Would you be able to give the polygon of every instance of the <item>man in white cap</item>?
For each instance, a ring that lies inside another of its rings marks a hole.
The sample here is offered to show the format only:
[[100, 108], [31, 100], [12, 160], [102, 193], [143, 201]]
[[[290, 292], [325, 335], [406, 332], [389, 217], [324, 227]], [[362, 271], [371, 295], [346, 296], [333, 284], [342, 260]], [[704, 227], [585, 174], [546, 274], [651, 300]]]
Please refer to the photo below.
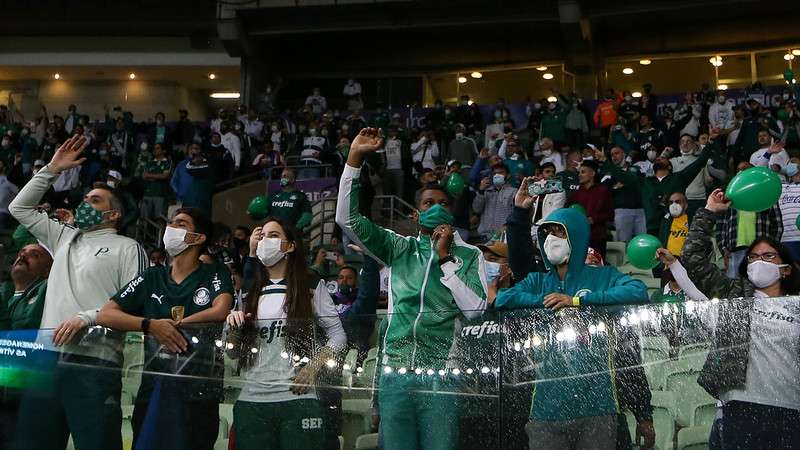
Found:
[[113, 170], [109, 170], [107, 179], [106, 183], [109, 187], [114, 188], [118, 188], [122, 180], [122, 175], [119, 171]]

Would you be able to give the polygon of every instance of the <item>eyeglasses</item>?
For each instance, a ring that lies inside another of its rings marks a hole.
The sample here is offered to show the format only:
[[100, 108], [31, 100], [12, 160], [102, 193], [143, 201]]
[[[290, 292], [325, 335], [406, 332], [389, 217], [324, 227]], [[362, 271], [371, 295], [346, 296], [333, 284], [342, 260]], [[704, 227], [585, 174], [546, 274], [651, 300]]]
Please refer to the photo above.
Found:
[[752, 262], [760, 260], [767, 262], [771, 262], [775, 260], [779, 256], [778, 253], [772, 252], [767, 252], [762, 254], [752, 253], [748, 253], [747, 258], [748, 262]]

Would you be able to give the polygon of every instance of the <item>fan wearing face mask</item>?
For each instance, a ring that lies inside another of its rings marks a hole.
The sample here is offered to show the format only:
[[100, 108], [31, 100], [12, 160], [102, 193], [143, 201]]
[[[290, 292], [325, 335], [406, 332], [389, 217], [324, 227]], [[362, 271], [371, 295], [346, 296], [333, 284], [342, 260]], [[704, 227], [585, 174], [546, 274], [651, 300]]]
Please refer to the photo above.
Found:
[[[249, 242], [249, 256], [245, 262], [243, 288], [246, 292], [243, 307], [229, 314], [227, 321], [232, 329], [230, 356], [238, 359], [245, 384], [234, 406], [234, 423], [238, 449], [265, 449], [271, 445], [283, 449], [300, 449], [323, 448], [327, 423], [314, 385], [320, 370], [346, 346], [347, 339], [335, 305], [323, 281], [312, 283], [305, 261], [305, 247], [300, 233], [288, 222], [272, 217], [262, 226], [254, 229]], [[319, 324], [327, 339], [322, 346], [317, 345], [314, 324]], [[321, 426], [307, 426], [311, 421]]]
[[787, 178], [788, 182], [783, 184], [781, 194], [777, 203], [779, 205], [781, 217], [783, 222], [783, 232], [781, 236], [781, 241], [789, 250], [794, 260], [800, 261], [800, 230], [796, 225], [797, 218], [800, 213], [800, 158], [793, 157], [784, 169], [784, 174]]
[[[617, 393], [614, 381], [614, 343], [595, 340], [591, 346], [580, 345], [570, 350], [572, 361], [568, 366], [556, 362], [564, 356], [557, 348], [537, 350], [533, 357], [538, 361], [537, 380], [559, 380], [555, 382], [537, 382], [527, 430], [531, 448], [569, 448], [561, 445], [569, 441], [576, 442], [574, 448], [616, 448], [618, 412]], [[622, 273], [612, 266], [594, 267], [585, 264], [590, 236], [590, 228], [585, 215], [570, 207], [553, 211], [538, 227], [538, 242], [548, 272], [531, 272], [511, 288], [500, 290], [494, 303], [497, 309], [544, 308], [555, 311], [571, 307], [642, 303], [648, 302], [646, 287], [642, 282]], [[509, 246], [512, 258], [514, 251], [526, 252], [532, 245], [523, 233], [509, 231]], [[516, 208], [508, 224], [529, 224], [526, 209]], [[581, 427], [561, 426], [577, 419], [585, 421]], [[608, 321], [602, 314], [598, 319]]]
[[[142, 331], [145, 335], [145, 374], [138, 391], [132, 419], [134, 449], [140, 440], [148, 443], [138, 447], [212, 450], [217, 437], [219, 404], [222, 400], [222, 379], [208, 375], [216, 362], [214, 341], [222, 332], [222, 324], [232, 307], [233, 293], [230, 274], [223, 264], [203, 264], [199, 257], [204, 253], [213, 228], [211, 221], [198, 209], [184, 208], [177, 211], [163, 233], [164, 250], [172, 257], [170, 266], [151, 266], [112, 297], [98, 313], [97, 324], [121, 331]], [[154, 429], [144, 426], [148, 416], [168, 402], [182, 402], [180, 408], [162, 412]], [[175, 367], [180, 367], [179, 374], [188, 377], [179, 384], [174, 383]]]
[[[420, 192], [418, 220], [420, 231], [417, 236], [402, 236], [376, 225], [359, 212], [360, 175], [363, 158], [383, 146], [382, 131], [366, 127], [353, 140], [339, 188], [336, 222], [351, 239], [390, 271], [389, 321], [386, 333], [382, 336], [383, 348], [376, 371], [380, 376], [379, 412], [382, 418], [381, 429], [386, 450], [403, 449], [456, 448], [458, 409], [450, 395], [442, 395], [456, 388], [451, 377], [437, 375], [448, 368], [449, 353], [459, 321], [479, 317], [486, 307], [487, 284], [485, 263], [479, 249], [463, 242], [453, 228], [452, 199], [442, 187], [428, 186]], [[418, 391], [433, 392], [423, 397], [409, 394]]]
[[680, 256], [688, 233], [690, 223], [690, 219], [687, 213], [688, 207], [688, 203], [685, 195], [681, 192], [675, 192], [670, 195], [668, 201], [668, 213], [663, 218], [660, 230], [659, 237], [662, 244], [673, 256]]
[[[705, 208], [698, 210], [693, 220], [681, 259], [692, 282], [708, 297], [720, 299], [718, 317], [712, 349], [697, 382], [713, 396], [723, 402], [722, 427], [722, 441], [733, 448], [800, 448], [800, 391], [797, 384], [800, 379], [800, 301], [797, 297], [776, 298], [786, 296], [796, 296], [800, 290], [800, 276], [796, 262], [784, 245], [769, 235], [758, 235], [746, 248], [745, 257], [739, 265], [736, 278], [730, 280], [713, 262], [712, 236], [719, 217], [730, 208], [730, 201], [726, 199], [722, 190], [717, 189], [710, 195]], [[735, 298], [736, 302], [728, 303], [724, 300]]]
[[[124, 217], [124, 205], [115, 192], [105, 185], [91, 189], [75, 212], [75, 225], [70, 225], [54, 221], [38, 207], [44, 194], [60, 175], [69, 170], [80, 170], [87, 142], [83, 136], [73, 136], [58, 149], [50, 162], [35, 174], [9, 205], [11, 215], [53, 253], [53, 263], [49, 278], [41, 324], [41, 329], [49, 329], [59, 360], [67, 364], [54, 366], [54, 375], [60, 382], [54, 387], [52, 396], [23, 399], [17, 429], [25, 438], [16, 448], [38, 449], [62, 447], [70, 432], [77, 442], [85, 442], [88, 448], [120, 448], [120, 379], [122, 342], [112, 336], [94, 341], [89, 345], [81, 343], [88, 327], [95, 325], [97, 311], [126, 283], [147, 267], [147, 256], [136, 241], [117, 234], [117, 227]], [[67, 393], [80, 392], [78, 396]]]

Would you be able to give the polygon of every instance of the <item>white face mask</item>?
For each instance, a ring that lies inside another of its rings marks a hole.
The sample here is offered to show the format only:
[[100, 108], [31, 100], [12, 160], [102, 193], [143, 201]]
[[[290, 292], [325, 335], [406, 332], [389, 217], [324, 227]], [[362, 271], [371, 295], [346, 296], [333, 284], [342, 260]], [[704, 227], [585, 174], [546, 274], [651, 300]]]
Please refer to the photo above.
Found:
[[286, 253], [281, 250], [281, 246], [282, 240], [278, 238], [264, 238], [258, 243], [256, 254], [260, 261], [267, 267], [272, 267], [285, 257]]
[[780, 265], [760, 260], [758, 260], [748, 264], [747, 269], [748, 278], [755, 287], [761, 289], [768, 287], [779, 281], [782, 277], [780, 272], [780, 268], [789, 266], [786, 264], [780, 264]]
[[110, 180], [106, 183], [109, 187], [114, 188], [116, 187], [116, 182], [114, 181], [110, 181]]
[[654, 150], [649, 150], [647, 153], [647, 157], [649, 161], [653, 161], [655, 160], [657, 156], [657, 152]]
[[184, 241], [188, 230], [167, 226], [164, 232], [163, 241], [165, 249], [170, 256], [174, 257], [180, 254], [188, 248], [189, 244]]
[[543, 246], [545, 254], [550, 263], [557, 266], [568, 261], [570, 256], [571, 250], [570, 245], [568, 240], [564, 238], [560, 238], [550, 233], [546, 238]]
[[486, 268], [485, 273], [488, 281], [490, 282], [494, 280], [500, 274], [501, 264], [494, 262], [489, 261], [485, 261]]
[[455, 133], [456, 140], [457, 139], [462, 139], [464, 136], [464, 134], [462, 133]]
[[511, 161], [512, 160], [517, 160], [519, 159], [519, 155], [515, 153], [510, 156]]
[[140, 146], [141, 151], [146, 151], [148, 148], [148, 144], [146, 142], [142, 142]]
[[544, 149], [543, 151], [542, 149], [542, 154], [547, 157], [552, 155], [552, 149]]
[[682, 205], [676, 203], [672, 203], [669, 207], [669, 212], [672, 217], [677, 217], [681, 216], [683, 212], [683, 208]]

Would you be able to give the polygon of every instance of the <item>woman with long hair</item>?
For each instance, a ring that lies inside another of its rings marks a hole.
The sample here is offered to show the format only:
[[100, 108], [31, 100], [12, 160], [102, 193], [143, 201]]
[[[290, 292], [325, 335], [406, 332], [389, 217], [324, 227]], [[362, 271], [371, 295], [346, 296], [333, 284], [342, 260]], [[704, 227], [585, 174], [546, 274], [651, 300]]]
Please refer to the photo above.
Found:
[[[232, 357], [238, 358], [245, 384], [234, 407], [234, 421], [237, 449], [299, 449], [320, 448], [324, 439], [321, 407], [313, 387], [318, 371], [346, 345], [346, 336], [333, 303], [323, 282], [310, 288], [305, 258], [305, 249], [300, 232], [277, 218], [267, 218], [264, 226], [255, 228], [250, 239], [250, 251], [244, 267], [244, 288], [247, 292], [243, 308], [230, 313], [227, 320], [232, 330], [228, 346]], [[328, 341], [319, 348], [314, 332], [315, 319], [324, 331]]]
[[730, 202], [719, 188], [708, 197], [706, 207], [698, 210], [691, 225], [681, 259], [692, 281], [707, 297], [721, 299], [715, 307], [713, 344], [697, 383], [722, 402], [721, 443], [723, 448], [800, 448], [800, 299], [796, 296], [800, 290], [800, 269], [785, 246], [773, 237], [760, 236], [748, 247], [745, 258], [738, 267], [738, 278], [730, 279], [715, 265], [709, 255], [713, 255], [712, 238], [717, 217], [730, 208]]

